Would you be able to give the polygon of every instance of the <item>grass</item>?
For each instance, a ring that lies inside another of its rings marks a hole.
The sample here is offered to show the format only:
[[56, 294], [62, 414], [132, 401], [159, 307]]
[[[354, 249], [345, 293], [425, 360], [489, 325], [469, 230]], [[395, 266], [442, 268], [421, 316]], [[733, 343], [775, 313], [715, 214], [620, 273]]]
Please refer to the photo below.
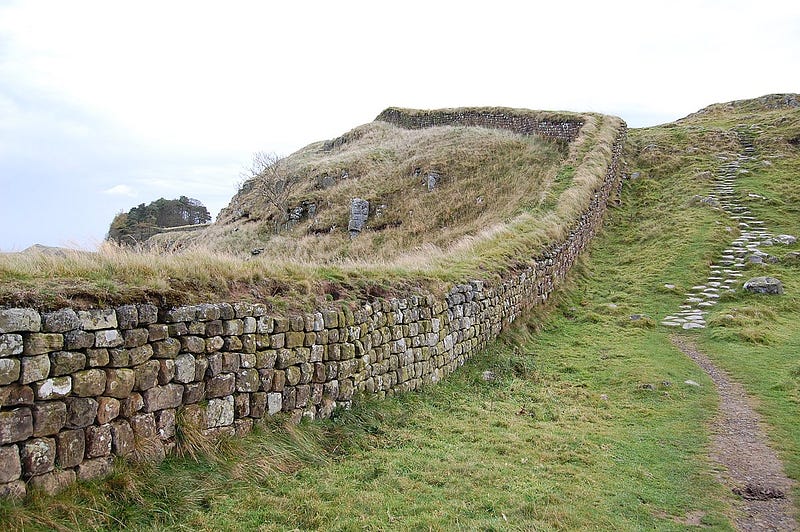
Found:
[[[147, 300], [163, 304], [250, 299], [275, 303], [276, 307], [311, 308], [330, 298], [351, 300], [371, 294], [402, 294], [412, 290], [440, 293], [444, 284], [474, 277], [492, 282], [546, 244], [565, 235], [588, 205], [605, 172], [621, 122], [616, 118], [580, 114], [586, 121], [579, 138], [570, 144], [567, 153], [557, 144], [507, 132], [473, 128], [440, 127], [409, 132], [383, 123], [373, 123], [350, 132], [354, 140], [329, 157], [320, 159], [318, 144], [292, 155], [293, 168], [307, 177], [304, 193], [320, 195], [311, 186], [326, 164], [337, 169], [345, 165], [353, 176], [314, 199], [342, 207], [355, 195], [388, 198], [387, 217], [414, 210], [398, 227], [368, 232], [353, 240], [339, 233], [325, 237], [270, 234], [271, 222], [218, 225], [203, 231], [192, 232], [188, 238], [205, 242], [195, 247], [187, 243], [180, 252], [138, 253], [106, 246], [98, 254], [68, 253], [64, 256], [45, 254], [11, 254], [0, 257], [0, 300], [1, 304], [47, 308], [67, 306], [108, 305]], [[414, 168], [436, 169], [443, 178], [442, 185], [431, 193], [423, 192], [409, 172]], [[258, 242], [266, 251], [255, 258], [231, 254], [234, 244], [225, 244], [225, 234], [237, 239], [236, 250], [251, 249], [253, 233], [268, 240]], [[335, 208], [321, 208], [317, 223], [326, 216], [342, 217]], [[481, 207], [473, 205], [475, 198], [462, 192], [468, 189], [485, 199]], [[326, 274], [342, 279], [332, 288]], [[559, 173], [562, 162], [574, 170]], [[242, 198], [234, 199], [232, 206], [247, 204]]]

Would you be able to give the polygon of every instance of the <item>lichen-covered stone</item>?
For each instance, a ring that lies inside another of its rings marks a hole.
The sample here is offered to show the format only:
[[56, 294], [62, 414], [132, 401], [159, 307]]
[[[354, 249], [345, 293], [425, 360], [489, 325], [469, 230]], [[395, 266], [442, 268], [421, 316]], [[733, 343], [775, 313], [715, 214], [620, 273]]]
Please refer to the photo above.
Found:
[[121, 333], [116, 329], [108, 329], [106, 330], [99, 330], [95, 332], [95, 347], [100, 348], [110, 348], [119, 347], [124, 344], [124, 339]]
[[184, 387], [183, 404], [191, 404], [196, 403], [205, 398], [205, 383], [201, 381], [202, 382], [194, 382], [185, 384]]
[[278, 413], [282, 410], [283, 397], [282, 393], [272, 392], [274, 393], [268, 393], [267, 398], [267, 409], [269, 415], [274, 415]]
[[167, 440], [173, 438], [175, 435], [176, 421], [176, 409], [164, 409], [166, 410], [161, 410], [155, 413], [155, 418], [158, 437], [162, 440]]
[[16, 480], [4, 484], [0, 484], [0, 498], [9, 499], [21, 499], [25, 497], [27, 493], [27, 484], [22, 480]]
[[111, 449], [112, 438], [110, 425], [106, 424], [104, 425], [87, 427], [85, 430], [86, 443], [85, 450], [85, 457], [91, 459], [110, 455]]
[[80, 371], [72, 374], [72, 394], [79, 397], [92, 397], [101, 395], [104, 391], [106, 387], [106, 371], [99, 369], [90, 369], [88, 370]]
[[15, 358], [0, 358], [0, 386], [1, 386], [13, 383], [19, 379], [21, 368], [20, 360]]
[[231, 373], [222, 373], [213, 377], [206, 382], [206, 396], [209, 398], [213, 398], [222, 397], [233, 393], [235, 386], [235, 374]]
[[141, 346], [128, 349], [127, 348], [130, 364], [135, 366], [143, 363], [151, 359], [153, 355], [153, 348], [149, 345], [146, 344]]
[[66, 428], [84, 428], [94, 423], [97, 414], [98, 404], [96, 400], [90, 397], [68, 397], [64, 399], [67, 406], [67, 417]]
[[201, 353], [205, 351], [205, 341], [203, 338], [196, 336], [182, 336], [180, 339], [181, 346], [181, 350], [185, 352], [192, 353]]
[[135, 372], [127, 368], [121, 368], [117, 369], [105, 369], [106, 381], [104, 395], [118, 399], [125, 399], [131, 394], [135, 381]]
[[254, 392], [259, 390], [261, 381], [259, 373], [257, 369], [254, 368], [250, 369], [241, 369], [236, 375], [236, 391], [241, 392]]
[[181, 346], [180, 341], [174, 338], [166, 338], [165, 340], [159, 341], [152, 344], [155, 358], [175, 358], [181, 350]]
[[103, 396], [103, 397], [98, 398], [98, 405], [97, 422], [101, 424], [105, 424], [110, 422], [119, 416], [120, 408], [120, 403], [118, 399], [111, 397], [107, 397]]
[[231, 394], [222, 398], [216, 398], [208, 400], [207, 417], [208, 428], [212, 428], [217, 427], [231, 425], [234, 419], [234, 399]]
[[42, 315], [43, 326], [42, 329], [44, 332], [59, 333], [75, 330], [80, 328], [81, 322], [76, 312], [70, 308], [65, 308]]
[[50, 375], [55, 376], [63, 376], [84, 369], [86, 365], [86, 356], [84, 353], [72, 351], [58, 351], [50, 354]]
[[50, 471], [54, 468], [56, 453], [56, 443], [54, 439], [50, 438], [33, 438], [20, 445], [20, 457], [22, 465], [23, 474], [27, 476], [41, 475]]
[[783, 294], [784, 290], [781, 281], [772, 277], [757, 277], [749, 279], [744, 285], [743, 288], [747, 291], [754, 293], [777, 295]]
[[213, 353], [218, 351], [222, 349], [225, 343], [223, 338], [220, 336], [214, 336], [205, 339], [205, 353]]
[[0, 333], [31, 332], [38, 332], [41, 328], [41, 317], [39, 313], [32, 309], [18, 308], [13, 308], [9, 309], [0, 309]]
[[52, 333], [32, 333], [23, 337], [23, 354], [30, 356], [40, 355], [63, 349], [64, 338], [62, 334]]
[[120, 401], [120, 415], [126, 418], [131, 418], [142, 410], [144, 403], [141, 394], [137, 392], [132, 392], [130, 396]]
[[112, 446], [112, 453], [119, 456], [125, 456], [134, 451], [134, 433], [129, 423], [125, 420], [118, 420], [111, 422]]
[[175, 360], [169, 359], [158, 359], [159, 363], [158, 382], [159, 385], [163, 385], [167, 384], [173, 380], [175, 376]]
[[134, 389], [138, 391], [144, 391], [157, 385], [158, 375], [160, 367], [158, 360], [151, 360], [138, 366], [134, 367], [135, 377]]
[[33, 420], [33, 437], [50, 436], [56, 434], [63, 428], [66, 423], [67, 408], [63, 402], [57, 401], [48, 401], [34, 404], [31, 409]]
[[180, 383], [187, 383], [195, 380], [195, 357], [191, 354], [185, 353], [176, 357], [174, 362], [175, 372], [174, 381]]
[[149, 334], [148, 329], [140, 328], [123, 331], [124, 347], [131, 348], [139, 347], [147, 344], [150, 335]]
[[50, 360], [48, 355], [44, 354], [43, 355], [33, 356], [25, 356], [20, 359], [21, 366], [20, 381], [21, 384], [28, 384], [32, 382], [44, 379], [49, 375], [50, 369]]
[[138, 318], [139, 325], [147, 325], [155, 323], [158, 321], [158, 309], [156, 306], [148, 304], [142, 304], [138, 305], [137, 304]]
[[56, 462], [59, 467], [64, 468], [74, 467], [83, 461], [85, 452], [85, 435], [84, 430], [80, 429], [62, 431], [58, 433], [55, 438], [56, 442]]
[[148, 413], [169, 408], [176, 408], [181, 405], [183, 391], [183, 387], [179, 384], [169, 384], [164, 386], [156, 386], [144, 391], [142, 395], [144, 403], [144, 411]]
[[70, 375], [50, 378], [34, 383], [33, 391], [35, 395], [36, 399], [45, 401], [67, 397], [72, 392], [72, 379]]
[[5, 446], [0, 446], [0, 483], [7, 483], [19, 479], [22, 473], [19, 449], [17, 445], [9, 445]]
[[187, 322], [195, 320], [197, 313], [196, 307], [192, 306], [184, 306], [182, 307], [174, 308], [162, 311], [160, 315], [161, 320], [166, 323]]
[[64, 333], [64, 349], [69, 350], [74, 350], [85, 349], [93, 347], [95, 339], [95, 335], [93, 333], [81, 330], [72, 330]]
[[0, 357], [3, 357], [21, 354], [23, 351], [23, 339], [22, 335], [13, 333], [8, 333], [6, 334], [0, 334]]
[[116, 308], [116, 315], [119, 328], [125, 330], [132, 329], [138, 326], [139, 322], [139, 314], [135, 305], [126, 305]]
[[148, 341], [153, 342], [164, 340], [168, 338], [169, 334], [168, 330], [168, 326], [163, 324], [152, 324], [147, 327], [148, 337]]
[[80, 311], [77, 313], [81, 323], [81, 328], [86, 331], [95, 331], [103, 329], [115, 329], [118, 325], [116, 314], [114, 309], [90, 309], [92, 310]]

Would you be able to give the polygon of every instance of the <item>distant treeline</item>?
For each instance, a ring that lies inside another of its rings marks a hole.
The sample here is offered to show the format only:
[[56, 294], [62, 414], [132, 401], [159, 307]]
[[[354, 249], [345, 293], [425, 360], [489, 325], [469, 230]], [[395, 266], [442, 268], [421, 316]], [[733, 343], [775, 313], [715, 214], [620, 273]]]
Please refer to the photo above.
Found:
[[121, 212], [115, 216], [108, 231], [107, 240], [113, 241], [123, 245], [135, 245], [144, 241], [166, 228], [207, 223], [211, 220], [211, 216], [205, 206], [198, 200], [184, 196], [173, 200], [161, 198], [146, 205], [143, 203], [131, 209], [127, 212]]

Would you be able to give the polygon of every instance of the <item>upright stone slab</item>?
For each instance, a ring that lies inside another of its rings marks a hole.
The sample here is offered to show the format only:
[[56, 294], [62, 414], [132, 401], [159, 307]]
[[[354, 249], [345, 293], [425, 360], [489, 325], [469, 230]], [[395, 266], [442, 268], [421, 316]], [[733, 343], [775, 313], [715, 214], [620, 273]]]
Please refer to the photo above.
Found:
[[357, 236], [364, 228], [366, 224], [369, 212], [369, 201], [359, 198], [354, 198], [351, 200], [350, 213], [350, 217], [348, 225], [348, 230], [351, 238]]

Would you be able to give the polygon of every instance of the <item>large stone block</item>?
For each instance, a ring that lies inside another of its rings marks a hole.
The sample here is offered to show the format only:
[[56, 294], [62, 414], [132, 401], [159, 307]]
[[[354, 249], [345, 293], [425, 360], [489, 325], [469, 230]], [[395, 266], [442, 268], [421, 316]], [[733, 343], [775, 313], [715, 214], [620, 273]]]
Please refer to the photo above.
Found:
[[259, 419], [265, 415], [267, 406], [267, 392], [254, 392], [256, 393], [249, 394], [250, 398], [250, 416], [254, 418]]
[[27, 484], [22, 480], [16, 480], [4, 484], [0, 484], [0, 498], [7, 499], [23, 499], [27, 493]]
[[184, 387], [183, 403], [188, 404], [197, 403], [205, 398], [205, 383], [201, 381], [202, 382], [194, 382], [185, 384]]
[[137, 307], [138, 315], [138, 319], [139, 325], [147, 325], [156, 323], [158, 320], [158, 309], [156, 306], [148, 304], [138, 304]]
[[189, 353], [203, 353], [205, 350], [205, 341], [203, 338], [196, 336], [182, 336], [180, 339], [181, 347], [182, 351]]
[[63, 309], [48, 313], [42, 315], [43, 326], [42, 329], [44, 332], [61, 333], [73, 330], [79, 329], [82, 324], [75, 311], [68, 308]]
[[125, 330], [132, 329], [138, 326], [139, 322], [139, 314], [135, 305], [125, 305], [123, 306], [117, 307], [116, 312], [118, 327]]
[[115, 329], [118, 325], [116, 314], [113, 309], [90, 309], [92, 310], [80, 311], [77, 313], [80, 320], [82, 329], [88, 331], [94, 331], [104, 329]]
[[76, 466], [83, 461], [85, 452], [85, 435], [84, 430], [80, 429], [62, 431], [56, 435], [56, 447], [57, 451], [56, 458], [56, 463], [62, 468], [68, 468]]
[[232, 394], [235, 388], [235, 374], [231, 373], [222, 373], [213, 377], [206, 382], [206, 396], [209, 398], [214, 398], [221, 397]]
[[104, 348], [98, 348], [96, 349], [86, 349], [87, 361], [87, 365], [90, 367], [103, 367], [108, 365], [110, 361], [110, 354], [108, 349]]
[[187, 383], [195, 380], [195, 357], [191, 354], [185, 353], [175, 357], [175, 371], [174, 380], [179, 383]]
[[254, 369], [241, 369], [236, 375], [236, 391], [241, 392], [254, 392], [259, 390], [261, 382], [260, 376], [258, 370], [253, 368]]
[[130, 364], [134, 366], [139, 365], [149, 360], [153, 355], [153, 348], [149, 345], [145, 345], [128, 349], [128, 352], [130, 360]]
[[166, 410], [161, 410], [155, 413], [155, 417], [158, 437], [162, 440], [169, 440], [175, 436], [176, 422], [176, 409], [164, 409]]
[[115, 329], [107, 329], [105, 330], [99, 330], [95, 332], [95, 347], [100, 348], [110, 348], [119, 347], [124, 344], [124, 339], [121, 333]]
[[64, 332], [64, 349], [69, 350], [74, 350], [90, 348], [94, 345], [95, 335], [90, 332], [79, 330], [72, 331]]
[[0, 334], [0, 357], [3, 357], [21, 354], [23, 351], [23, 337], [19, 334], [10, 333], [6, 334]]
[[25, 356], [20, 359], [21, 366], [20, 379], [20, 384], [28, 384], [32, 382], [44, 379], [48, 377], [50, 370], [50, 360], [48, 355], [44, 354], [43, 355], [33, 356]]
[[135, 374], [134, 370], [123, 368], [117, 369], [106, 369], [106, 383], [104, 395], [119, 399], [124, 399], [131, 394], [135, 381]]
[[18, 445], [9, 445], [0, 447], [0, 484], [10, 482], [19, 479], [21, 475], [21, 463]]
[[154, 352], [154, 356], [157, 358], [175, 358], [181, 350], [181, 345], [179, 340], [174, 338], [167, 338], [163, 340], [155, 342], [152, 345]]
[[21, 364], [19, 359], [15, 358], [0, 358], [0, 386], [10, 384], [18, 380], [21, 372]]
[[86, 460], [77, 466], [76, 470], [77, 478], [80, 480], [90, 480], [103, 477], [110, 473], [113, 463], [113, 459], [109, 456], [102, 457]]
[[90, 369], [73, 373], [72, 376], [72, 394], [79, 397], [89, 397], [101, 395], [105, 391], [106, 385], [106, 371], [99, 369]]
[[86, 356], [84, 353], [71, 351], [58, 351], [50, 354], [50, 375], [55, 376], [61, 376], [70, 374], [74, 372], [82, 370], [86, 367]]
[[18, 308], [13, 308], [9, 309], [0, 309], [0, 333], [29, 332], [38, 332], [41, 328], [41, 317], [38, 312], [32, 309]]
[[128, 348], [140, 347], [148, 343], [149, 337], [148, 329], [140, 328], [137, 329], [123, 330], [124, 346]]
[[25, 440], [33, 435], [33, 420], [30, 408], [22, 407], [0, 412], [0, 445], [4, 445]]
[[232, 395], [221, 398], [209, 399], [207, 409], [207, 418], [208, 428], [218, 427], [232, 425], [234, 420], [234, 399]]
[[158, 384], [163, 385], [167, 384], [173, 380], [175, 376], [176, 371], [176, 367], [175, 360], [169, 359], [158, 359], [159, 363]]
[[98, 408], [98, 404], [95, 399], [88, 397], [67, 397], [65, 400], [67, 407], [67, 417], [66, 428], [83, 428], [93, 424], [96, 418]]
[[86, 427], [85, 431], [86, 442], [85, 451], [85, 457], [91, 459], [110, 455], [112, 442], [111, 426], [107, 424], [103, 425]]
[[128, 421], [122, 420], [116, 420], [111, 423], [112, 445], [112, 451], [115, 455], [124, 456], [133, 452], [135, 443], [133, 430]]
[[156, 386], [158, 379], [158, 374], [160, 367], [158, 360], [151, 360], [134, 368], [135, 378], [134, 389], [138, 391], [144, 391], [153, 387]]
[[37, 400], [50, 400], [63, 398], [69, 396], [72, 390], [72, 378], [69, 376], [63, 376], [45, 379], [34, 384], [33, 390]]
[[143, 399], [140, 393], [136, 392], [132, 392], [130, 396], [120, 401], [120, 415], [126, 418], [131, 418], [139, 412], [141, 411], [144, 405]]
[[120, 402], [117, 398], [103, 396], [98, 399], [98, 405], [97, 422], [101, 424], [105, 424], [117, 418], [120, 412]]
[[148, 413], [169, 408], [176, 408], [181, 405], [183, 393], [183, 387], [179, 384], [169, 384], [164, 386], [156, 386], [147, 390], [142, 394], [144, 403], [144, 411]]
[[67, 408], [63, 402], [57, 401], [48, 401], [35, 404], [31, 409], [34, 429], [33, 436], [37, 437], [48, 436], [56, 434], [63, 428], [66, 423]]
[[20, 457], [22, 465], [22, 469], [25, 476], [41, 475], [50, 471], [54, 468], [56, 453], [56, 443], [54, 439], [50, 438], [34, 438], [23, 443], [20, 447]]
[[49, 333], [32, 333], [23, 337], [23, 354], [30, 356], [40, 355], [63, 349], [64, 339], [63, 334]]
[[275, 392], [267, 394], [267, 409], [269, 415], [274, 415], [278, 413], [282, 410], [282, 405], [283, 397], [282, 393]]

